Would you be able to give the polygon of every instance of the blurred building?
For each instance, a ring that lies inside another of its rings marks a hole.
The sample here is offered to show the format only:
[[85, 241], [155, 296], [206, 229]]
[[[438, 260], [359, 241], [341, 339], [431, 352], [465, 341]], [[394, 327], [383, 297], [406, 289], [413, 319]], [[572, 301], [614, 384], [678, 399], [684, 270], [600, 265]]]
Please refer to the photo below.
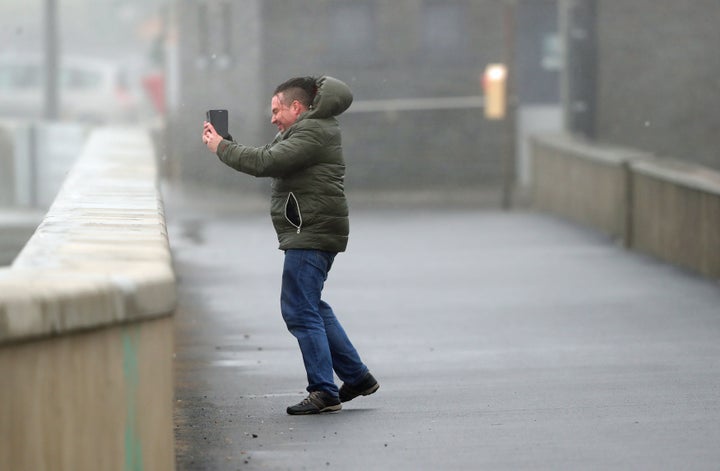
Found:
[[[178, 0], [175, 4], [177, 38], [173, 74], [177, 79], [176, 98], [170, 100], [168, 155], [175, 159], [176, 171], [186, 179], [255, 189], [259, 185], [215, 163], [200, 142], [200, 125], [208, 108], [228, 108], [232, 135], [241, 142], [259, 146], [272, 138], [276, 129], [270, 125], [269, 104], [273, 87], [290, 76], [328, 74], [348, 82], [355, 95], [355, 104], [341, 117], [350, 189], [470, 189], [499, 186], [510, 170], [513, 180], [524, 163], [515, 161], [516, 135], [548, 122], [560, 126], [559, 89], [560, 50], [555, 0], [504, 1], [500, 0], [354, 0], [350, 1], [310, 0], [288, 2], [279, 0], [248, 0], [241, 2], [226, 0]], [[512, 105], [506, 120], [489, 122], [483, 116], [480, 77], [487, 63], [513, 62]]]
[[560, 9], [568, 54], [568, 65], [564, 88], [565, 115], [568, 129], [599, 141], [640, 149], [662, 156], [686, 160], [720, 170], [720, 57], [717, 49], [720, 44], [720, 3], [716, 0], [694, 0], [687, 2], [672, 0], [644, 0], [622, 1], [596, 0], [561, 0]]

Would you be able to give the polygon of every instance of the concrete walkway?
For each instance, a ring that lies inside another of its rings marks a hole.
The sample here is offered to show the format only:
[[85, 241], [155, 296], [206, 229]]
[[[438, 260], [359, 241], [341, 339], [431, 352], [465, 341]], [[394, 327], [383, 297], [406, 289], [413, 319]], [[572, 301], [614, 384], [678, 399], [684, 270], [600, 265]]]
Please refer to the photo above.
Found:
[[720, 295], [719, 284], [624, 250], [599, 235], [539, 214], [460, 210], [353, 210], [349, 251], [338, 256], [325, 289], [325, 299], [333, 306], [364, 359], [382, 385], [377, 394], [347, 403], [339, 414], [304, 417], [286, 416], [285, 407], [303, 399], [305, 382], [299, 351], [278, 313], [282, 259], [267, 215], [251, 200], [198, 202], [177, 193], [168, 195], [167, 214], [180, 285], [176, 356], [176, 449], [178, 470], [402, 470], [717, 469], [720, 457]]

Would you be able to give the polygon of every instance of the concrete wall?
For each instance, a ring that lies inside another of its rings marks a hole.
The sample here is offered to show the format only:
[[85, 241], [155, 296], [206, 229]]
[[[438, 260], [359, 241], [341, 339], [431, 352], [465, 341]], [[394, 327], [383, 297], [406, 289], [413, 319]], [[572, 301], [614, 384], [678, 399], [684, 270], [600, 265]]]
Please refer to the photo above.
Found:
[[89, 332], [70, 334], [0, 348], [0, 370], [3, 376], [3, 386], [0, 390], [0, 438], [0, 468], [10, 470], [139, 470], [172, 469], [174, 460], [172, 428], [172, 392], [167, 385], [172, 385], [172, 356], [173, 346], [171, 317], [158, 320], [108, 327]]
[[632, 210], [634, 217], [631, 245], [638, 250], [651, 254], [714, 278], [720, 278], [720, 173], [692, 165], [675, 161], [660, 160], [633, 164], [633, 191]]
[[172, 317], [176, 300], [175, 286], [161, 200], [157, 189], [155, 162], [149, 133], [139, 129], [103, 129], [94, 132], [42, 223], [9, 269], [0, 269], [0, 377], [4, 378], [0, 394], [0, 469], [66, 470], [127, 469], [174, 469], [172, 402], [173, 396], [172, 367], [173, 341]]
[[601, 146], [566, 135], [534, 136], [531, 142], [533, 169], [532, 202], [537, 209], [551, 212], [602, 231], [621, 240], [627, 246], [714, 278], [720, 278], [720, 173], [707, 168], [674, 160], [660, 159], [629, 149]]
[[632, 150], [605, 146], [601, 147], [586, 141], [564, 135], [536, 135], [530, 139], [532, 162], [532, 198], [534, 206], [539, 209], [554, 212], [577, 222], [594, 227], [613, 237], [624, 238], [628, 230], [628, 215], [629, 187], [627, 162], [637, 159], [644, 159], [650, 156]]
[[9, 265], [31, 236], [41, 221], [47, 209], [55, 198], [68, 172], [80, 153], [88, 134], [88, 126], [72, 123], [36, 122], [2, 119], [0, 123], [0, 266]]
[[597, 0], [597, 85], [596, 136], [597, 140], [644, 150], [660, 156], [667, 156], [700, 164], [720, 170], [720, 135], [717, 131], [720, 127], [720, 58], [717, 48], [720, 43], [720, 3], [716, 0], [695, 0], [688, 2], [663, 0], [601, 1]]

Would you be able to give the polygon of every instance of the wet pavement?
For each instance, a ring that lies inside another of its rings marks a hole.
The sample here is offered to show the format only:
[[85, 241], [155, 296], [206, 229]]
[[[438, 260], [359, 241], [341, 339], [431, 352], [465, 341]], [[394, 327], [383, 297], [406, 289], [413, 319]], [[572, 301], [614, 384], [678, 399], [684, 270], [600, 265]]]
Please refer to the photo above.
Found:
[[526, 212], [477, 211], [469, 209], [406, 209], [352, 208], [349, 252], [338, 255], [324, 292], [363, 358], [382, 385], [376, 394], [346, 403], [341, 413], [317, 416], [288, 416], [284, 408], [304, 398], [305, 377], [297, 344], [285, 328], [278, 309], [282, 258], [263, 202], [255, 198], [197, 197], [177, 189], [166, 192], [169, 231], [179, 280], [180, 304], [176, 319], [176, 450], [178, 470], [299, 470], [652, 469], [717, 469], [720, 458], [720, 285], [630, 251], [595, 233], [547, 216]]

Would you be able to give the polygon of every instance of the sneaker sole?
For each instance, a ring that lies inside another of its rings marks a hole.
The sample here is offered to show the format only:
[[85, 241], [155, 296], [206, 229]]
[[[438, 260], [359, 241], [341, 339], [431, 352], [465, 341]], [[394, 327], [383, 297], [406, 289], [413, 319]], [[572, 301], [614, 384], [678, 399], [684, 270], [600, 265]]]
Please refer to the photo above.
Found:
[[342, 407], [341, 403], [336, 405], [330, 406], [324, 408], [319, 411], [319, 413], [336, 413], [340, 411], [341, 411]]
[[350, 398], [346, 399], [341, 399], [342, 402], [348, 402], [359, 396], [367, 396], [372, 394], [376, 392], [379, 388], [379, 383], [376, 383], [376, 384], [369, 388]]
[[372, 394], [376, 392], [379, 388], [379, 382], [372, 386], [372, 387], [361, 393], [362, 396], [367, 396]]
[[341, 403], [336, 405], [328, 406], [322, 409], [318, 410], [314, 410], [299, 412], [294, 412], [286, 411], [290, 415], [314, 415], [324, 413], [335, 413], [339, 412], [342, 408]]

